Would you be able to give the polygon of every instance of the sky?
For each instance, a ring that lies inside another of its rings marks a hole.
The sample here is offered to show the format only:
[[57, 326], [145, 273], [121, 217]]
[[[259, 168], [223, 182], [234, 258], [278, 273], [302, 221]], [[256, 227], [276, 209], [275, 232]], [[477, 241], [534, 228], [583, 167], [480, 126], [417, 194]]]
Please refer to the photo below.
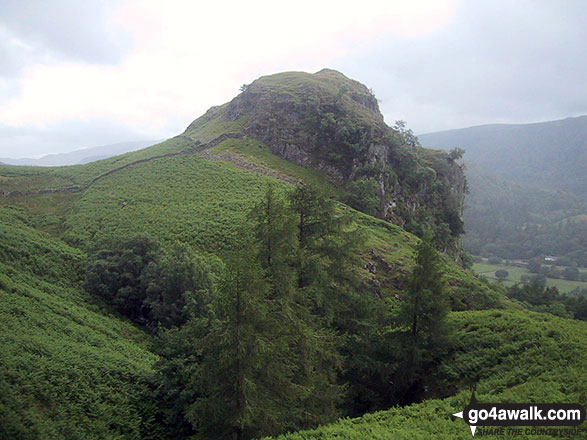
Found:
[[283, 2], [273, 1], [113, 0], [2, 0], [0, 7], [0, 157], [34, 157], [120, 142], [168, 138], [180, 133], [209, 107], [227, 102], [237, 94], [240, 86], [264, 75], [290, 70], [316, 72], [326, 67], [336, 69], [370, 87], [380, 101], [380, 107], [388, 125], [403, 119], [416, 134], [490, 123], [523, 123], [551, 120], [587, 114], [587, 0], [412, 0], [312, 1]]

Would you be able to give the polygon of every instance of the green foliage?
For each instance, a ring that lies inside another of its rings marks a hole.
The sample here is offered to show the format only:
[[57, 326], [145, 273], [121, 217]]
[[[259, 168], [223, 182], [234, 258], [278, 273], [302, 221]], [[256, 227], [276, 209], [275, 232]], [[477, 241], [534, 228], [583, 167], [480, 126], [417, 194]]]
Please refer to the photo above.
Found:
[[[455, 343], [442, 364], [434, 373], [436, 379], [444, 377], [446, 389], [452, 390], [454, 395], [441, 399], [430, 398], [421, 403], [403, 407], [396, 407], [354, 419], [347, 419], [309, 431], [286, 434], [276, 438], [283, 440], [301, 440], [333, 438], [359, 440], [399, 438], [416, 440], [432, 438], [446, 440], [471, 436], [468, 426], [460, 420], [453, 421], [449, 415], [463, 410], [471, 397], [470, 385], [476, 384], [478, 401], [511, 403], [528, 402], [576, 402], [587, 393], [587, 376], [584, 366], [587, 361], [587, 323], [517, 310], [499, 311], [489, 310], [482, 311], [453, 313], [449, 315], [449, 326], [455, 329]], [[514, 437], [532, 439], [533, 435]]]
[[315, 297], [316, 305], [325, 316], [333, 317], [338, 303], [349, 293], [349, 289], [356, 287], [359, 281], [353, 268], [358, 264], [357, 253], [361, 245], [362, 237], [357, 229], [351, 229], [351, 217], [347, 215], [337, 215], [333, 201], [325, 197], [317, 188], [310, 185], [298, 185], [289, 195], [290, 205], [295, 217], [297, 239], [298, 237], [297, 276], [298, 288], [302, 289], [315, 290], [317, 294], [309, 295]]
[[99, 439], [160, 438], [163, 433], [154, 420], [155, 410], [150, 400], [152, 365], [157, 358], [145, 348], [149, 336], [128, 323], [108, 315], [101, 304], [85, 293], [79, 285], [86, 260], [83, 253], [54, 238], [46, 236], [30, 225], [20, 211], [0, 207], [0, 335], [0, 439], [77, 438]]
[[[13, 313], [9, 360], [7, 384], [14, 383], [12, 371], [21, 368], [27, 373], [18, 379], [14, 394], [5, 394], [17, 403], [6, 405], [7, 425], [33, 437], [142, 438], [237, 435], [247, 437], [314, 426], [331, 421], [340, 414], [357, 414], [399, 403], [389, 384], [395, 379], [400, 356], [393, 335], [398, 332], [392, 321], [401, 303], [392, 294], [403, 294], [417, 239], [398, 226], [358, 212], [330, 198], [344, 199], [345, 192], [318, 171], [301, 168], [272, 154], [268, 145], [255, 139], [234, 139], [215, 146], [212, 153], [240, 156], [247, 163], [224, 163], [189, 154], [138, 161], [193, 148], [224, 133], [241, 133], [259, 119], [224, 118], [226, 106], [214, 108], [192, 124], [183, 135], [146, 150], [80, 167], [44, 170], [0, 168], [1, 188], [27, 190], [93, 183], [81, 192], [2, 197], [0, 204], [25, 207], [18, 215], [8, 217], [1, 255], [14, 263], [0, 277], [2, 294], [26, 278], [22, 291], [36, 296]], [[358, 190], [375, 189], [376, 181], [402, 189], [402, 210], [424, 205], [422, 225], [430, 225], [447, 244], [458, 235], [458, 218], [442, 212], [445, 207], [457, 212], [459, 199], [449, 199], [454, 169], [447, 156], [410, 147], [382, 122], [373, 93], [336, 72], [322, 71], [310, 80], [294, 73], [253, 83], [240, 97], [271, 90], [275, 101], [265, 101], [261, 107], [271, 114], [271, 105], [304, 114], [304, 130], [320, 127], [314, 157], [327, 164], [338, 164], [347, 175], [355, 168], [352, 159], [383, 142], [390, 152], [385, 167], [380, 163], [360, 167]], [[455, 307], [460, 309], [507, 305], [498, 294], [444, 258], [438, 262], [451, 286]], [[155, 337], [111, 314], [115, 306], [137, 322], [159, 325], [156, 389], [152, 391], [151, 368], [157, 357], [143, 347]], [[81, 289], [87, 252], [106, 242], [108, 251], [91, 256], [88, 284], [98, 286], [108, 304]], [[34, 376], [37, 357], [22, 359], [14, 354], [21, 343], [28, 344], [30, 335], [35, 335], [30, 345], [40, 353], [42, 371], [29, 388], [26, 375]], [[14, 243], [13, 223], [22, 222], [33, 238], [24, 245]], [[65, 359], [76, 373], [62, 384], [56, 378], [68, 377], [66, 367], [48, 368], [53, 359]], [[276, 120], [260, 128], [272, 135], [282, 124], [283, 111], [270, 115]], [[45, 330], [68, 353], [76, 353], [70, 358], [43, 340]], [[38, 329], [19, 320], [34, 309]], [[54, 381], [60, 384], [48, 396], [35, 394], [35, 388], [49, 388]], [[288, 183], [301, 180], [308, 182], [283, 196]], [[375, 206], [375, 199], [358, 200], [367, 211]], [[69, 390], [79, 386], [82, 403], [78, 404]], [[127, 239], [138, 232], [153, 239]], [[37, 226], [54, 236], [38, 234]], [[94, 313], [103, 321], [94, 326]]]
[[[251, 240], [246, 230], [241, 233], [242, 243], [231, 257], [215, 295], [178, 331], [167, 332], [164, 336], [167, 343], [162, 353], [164, 359], [158, 364], [164, 398], [174, 402], [165, 419], [176, 424], [183, 414], [198, 437], [244, 438], [302, 428], [333, 420], [342, 389], [335, 381], [340, 362], [336, 349], [334, 334], [321, 324], [320, 316], [314, 315], [313, 300], [296, 289], [297, 280], [294, 271], [301, 266], [292, 257], [291, 250], [298, 245], [294, 232], [291, 212], [283, 200], [270, 185], [264, 198], [251, 213], [255, 241]], [[171, 373], [179, 375], [179, 382], [190, 384], [179, 392], [177, 382], [166, 377]]]
[[421, 147], [418, 137], [414, 134], [412, 130], [406, 128], [406, 122], [401, 120], [395, 121], [394, 128], [401, 136], [404, 144], [414, 148], [417, 147]]
[[349, 194], [346, 199], [346, 203], [358, 210], [367, 214], [374, 216], [376, 215], [379, 208], [378, 185], [377, 181], [373, 178], [368, 178], [354, 181], [350, 183], [347, 188]]
[[250, 438], [262, 433], [278, 432], [284, 428], [296, 426], [295, 421], [300, 418], [299, 405], [303, 391], [294, 385], [295, 364], [290, 344], [292, 339], [283, 323], [284, 316], [276, 306], [265, 300], [269, 297], [268, 288], [259, 272], [255, 273], [254, 266], [247, 264], [229, 267], [211, 306], [214, 314], [208, 325], [209, 329], [193, 348], [194, 352], [200, 354], [196, 373], [190, 379], [190, 384], [199, 396], [186, 409], [186, 418], [193, 426], [200, 438]]
[[184, 243], [175, 242], [169, 251], [160, 256], [159, 261], [151, 262], [145, 272], [144, 279], [147, 283], [145, 305], [149, 307], [151, 316], [154, 323], [167, 328], [183, 325], [187, 319], [189, 311], [200, 314], [205, 305], [205, 300], [212, 290], [212, 281], [209, 266], [204, 259], [193, 254]]
[[151, 321], [151, 312], [146, 303], [149, 280], [145, 275], [147, 267], [155, 263], [159, 258], [160, 250], [158, 244], [154, 242], [145, 236], [139, 235], [121, 239], [109, 243], [107, 248], [100, 250], [91, 258], [86, 276], [86, 288], [89, 292], [99, 295], [123, 314], [138, 323], [144, 324]]
[[253, 235], [258, 248], [256, 257], [258, 262], [265, 271], [273, 291], [272, 295], [277, 298], [292, 296], [292, 283], [295, 277], [293, 266], [295, 262], [295, 255], [297, 251], [297, 238], [295, 232], [294, 219], [287, 203], [281, 195], [276, 193], [274, 185], [269, 185], [264, 197], [255, 207], [250, 214]]
[[465, 150], [460, 148], [454, 148], [450, 150], [449, 154], [449, 158], [454, 161], [457, 160], [461, 159], [464, 154], [465, 154]]
[[575, 281], [579, 280], [580, 274], [579, 270], [575, 267], [568, 267], [564, 269], [563, 276], [566, 280]]
[[[66, 221], [68, 231], [64, 236], [71, 242], [88, 248], [91, 242], [101, 241], [111, 238], [131, 235], [135, 230], [146, 234], [166, 245], [178, 240], [203, 253], [221, 252], [237, 241], [239, 225], [244, 221], [246, 214], [261, 197], [268, 181], [275, 181], [268, 177], [240, 170], [229, 164], [209, 161], [195, 156], [177, 156], [157, 162], [148, 162], [112, 175], [89, 188]], [[148, 184], [137, 184], [135, 182], [148, 182]]]
[[495, 271], [495, 276], [499, 279], [501, 280], [506, 278], [510, 275], [509, 274], [506, 270], [502, 269]]
[[541, 279], [535, 279], [530, 282], [521, 285], [517, 284], [512, 286], [506, 291], [506, 295], [521, 302], [528, 308], [535, 311], [550, 313], [558, 316], [567, 317], [573, 317], [576, 319], [587, 320], [587, 297], [584, 295], [570, 296], [572, 295], [561, 295], [556, 287], [547, 287]]
[[74, 186], [81, 186], [89, 184], [95, 179], [116, 168], [124, 166], [136, 161], [183, 150], [194, 145], [187, 138], [175, 137], [151, 147], [82, 165], [55, 167], [37, 167], [0, 165], [0, 181], [4, 190], [9, 191], [33, 191], [41, 189], [53, 189]]
[[417, 246], [417, 252], [415, 259], [416, 264], [409, 279], [406, 295], [400, 308], [397, 320], [401, 331], [397, 334], [402, 361], [399, 369], [397, 391], [400, 403], [410, 403], [421, 399], [425, 389], [427, 372], [435, 365], [440, 362], [440, 358], [450, 340], [449, 331], [446, 325], [446, 317], [450, 309], [446, 287], [446, 282], [443, 276], [440, 259], [430, 239], [430, 233]]
[[187, 318], [187, 307], [203, 308], [201, 296], [206, 294], [211, 288], [211, 281], [208, 275], [206, 266], [203, 260], [194, 256], [184, 244], [174, 243], [169, 253], [164, 252], [156, 242], [144, 235], [134, 235], [105, 243], [105, 248], [98, 250], [91, 258], [87, 270], [85, 286], [88, 291], [103, 298], [121, 313], [137, 323], [155, 326], [171, 327], [183, 325]]

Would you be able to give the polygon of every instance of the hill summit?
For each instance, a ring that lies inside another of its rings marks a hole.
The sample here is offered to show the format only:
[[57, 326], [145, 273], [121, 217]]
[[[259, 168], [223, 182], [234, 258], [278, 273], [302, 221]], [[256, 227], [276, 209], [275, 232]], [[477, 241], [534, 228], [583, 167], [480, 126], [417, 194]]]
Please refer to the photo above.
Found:
[[287, 72], [262, 77], [241, 88], [241, 93], [228, 103], [211, 109], [207, 113], [190, 124], [183, 136], [199, 141], [203, 132], [238, 135], [244, 138], [257, 140], [268, 146], [273, 154], [306, 167], [324, 171], [334, 182], [348, 191], [347, 203], [358, 209], [399, 225], [416, 234], [430, 227], [435, 231], [437, 241], [444, 250], [458, 250], [458, 237], [463, 231], [461, 216], [466, 183], [461, 167], [456, 163], [453, 156], [445, 152], [423, 149], [408, 136], [411, 132], [400, 126], [395, 129], [386, 125], [373, 92], [364, 85], [334, 70], [324, 69], [316, 73]]

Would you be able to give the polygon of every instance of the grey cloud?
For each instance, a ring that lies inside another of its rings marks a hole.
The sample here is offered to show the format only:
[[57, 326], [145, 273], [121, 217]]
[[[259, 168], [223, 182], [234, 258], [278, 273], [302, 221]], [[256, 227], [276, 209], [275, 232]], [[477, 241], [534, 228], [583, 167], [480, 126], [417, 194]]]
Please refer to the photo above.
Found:
[[125, 126], [116, 122], [105, 120], [93, 120], [89, 121], [67, 121], [42, 128], [28, 127], [12, 127], [0, 124], [0, 157], [16, 158], [37, 157], [51, 153], [64, 153], [84, 148], [130, 141], [159, 139], [173, 136], [179, 132], [175, 130], [146, 132], [142, 132]]
[[371, 86], [382, 100], [382, 110], [391, 119], [406, 118], [415, 131], [423, 132], [489, 122], [525, 122], [550, 119], [587, 113], [587, 83], [584, 78], [587, 67], [587, 3], [583, 1], [502, 1], [487, 2], [463, 2], [454, 21], [443, 30], [427, 37], [411, 38], [387, 38], [371, 49], [360, 55], [360, 62], [340, 59], [340, 68], [344, 70], [348, 65], [354, 72], [348, 72]]
[[67, 0], [44, 1], [40, 0], [3, 0], [0, 18], [0, 53], [2, 61], [0, 65], [0, 75], [7, 77], [17, 74], [22, 67], [33, 61], [41, 62], [52, 59], [61, 59], [106, 64], [117, 63], [125, 53], [132, 49], [133, 43], [130, 37], [120, 29], [110, 26], [107, 19], [109, 14], [120, 0], [91, 1]]

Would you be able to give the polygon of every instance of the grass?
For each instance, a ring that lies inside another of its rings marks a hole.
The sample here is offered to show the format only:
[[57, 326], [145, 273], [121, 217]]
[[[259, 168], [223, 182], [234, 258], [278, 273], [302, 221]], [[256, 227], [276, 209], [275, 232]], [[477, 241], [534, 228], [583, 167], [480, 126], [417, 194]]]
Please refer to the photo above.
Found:
[[80, 283], [86, 254], [54, 238], [41, 233], [27, 222], [26, 218], [19, 210], [0, 207], [0, 344], [0, 438], [28, 439], [91, 438], [123, 439], [148, 437], [152, 410], [147, 402], [152, 366], [156, 358], [148, 349], [148, 335], [125, 321], [113, 316], [82, 289]]
[[82, 165], [77, 165], [57, 167], [41, 167], [19, 166], [0, 165], [0, 189], [7, 191], [19, 191], [23, 192], [49, 188], [51, 189], [88, 184], [97, 177], [111, 170], [138, 160], [144, 159], [159, 155], [180, 151], [194, 144], [185, 138], [176, 137], [150, 147]]
[[141, 164], [124, 170], [96, 183], [85, 192], [76, 206], [76, 212], [68, 217], [66, 239], [85, 248], [104, 239], [140, 232], [146, 233], [161, 242], [182, 241], [203, 252], [221, 252], [237, 239], [238, 231], [247, 214], [264, 192], [268, 183], [285, 184], [265, 176], [240, 170], [227, 163], [209, 161], [194, 155], [173, 157]]
[[[292, 185], [273, 177], [241, 169], [230, 163], [208, 160], [197, 155], [179, 155], [136, 164], [104, 177], [79, 192], [0, 197], [0, 299], [4, 307], [0, 310], [0, 438], [158, 438], [162, 435], [154, 428], [149, 394], [152, 365], [157, 359], [149, 350], [149, 336], [112, 312], [81, 287], [87, 251], [106, 239], [144, 232], [166, 246], [179, 239], [201, 253], [221, 255], [238, 240], [241, 224], [272, 183], [282, 192]], [[193, 140], [179, 136], [152, 147], [85, 165], [52, 168], [0, 167], [0, 189], [25, 191], [88, 184], [100, 175], [136, 161], [179, 151], [193, 145], [194, 139], [205, 143], [223, 133], [240, 131], [245, 121], [224, 121], [217, 117], [224, 107], [216, 107], [190, 125], [185, 134]], [[362, 261], [376, 264], [376, 275], [362, 268], [363, 277], [378, 281], [383, 297], [402, 292], [404, 278], [412, 269], [414, 248], [419, 240], [399, 227], [358, 212], [340, 203], [338, 208], [349, 213], [366, 238]], [[302, 95], [342, 99], [352, 116], [373, 124], [373, 113], [353, 100], [351, 93], [370, 94], [362, 85], [339, 94], [349, 81], [337, 72], [327, 71], [314, 75], [291, 73], [281, 77], [266, 77], [255, 86], [286, 96], [302, 86]], [[314, 183], [334, 198], [342, 199], [345, 194], [320, 172], [285, 161], [272, 154], [268, 147], [257, 141], [231, 139], [213, 148], [212, 154], [232, 154], [289, 178]], [[508, 307], [508, 303], [481, 282], [446, 259], [445, 271], [452, 289], [476, 307]], [[438, 420], [452, 404], [448, 401], [434, 400], [410, 409], [394, 410], [410, 429], [423, 433], [440, 432], [445, 428]], [[361, 430], [378, 435], [378, 420], [395, 425], [385, 412], [365, 417]], [[487, 315], [455, 314], [474, 321]], [[481, 326], [478, 334], [495, 342]], [[331, 437], [329, 427], [324, 427], [321, 436]], [[463, 354], [475, 349], [478, 344], [464, 347]], [[466, 361], [473, 365], [480, 360], [475, 357]], [[453, 362], [456, 370], [462, 359]], [[354, 426], [363, 422], [347, 421]]]
[[[86, 251], [103, 239], [144, 231], [165, 244], [180, 239], [203, 253], [222, 254], [238, 237], [240, 225], [271, 182], [283, 191], [291, 185], [271, 177], [243, 170], [229, 163], [206, 160], [196, 155], [182, 155], [138, 164], [101, 179], [81, 193], [53, 194], [4, 198], [0, 207], [0, 299], [4, 307], [0, 310], [0, 415], [1, 436], [12, 438], [155, 438], [161, 434], [154, 428], [149, 396], [151, 367], [157, 358], [148, 350], [149, 336], [115, 315], [80, 288]], [[397, 408], [282, 437], [288, 439], [333, 438], [445, 438], [466, 437], [469, 431], [462, 421], [452, 422], [448, 415], [461, 410], [470, 395], [466, 387], [477, 380], [480, 401], [574, 401], [585, 389], [586, 324], [517, 310], [452, 313], [451, 318], [459, 337], [440, 373], [455, 387], [453, 397], [431, 400], [405, 408]], [[340, 210], [347, 210], [366, 237], [364, 262], [377, 262], [377, 275], [384, 296], [401, 291], [402, 278], [411, 270], [413, 251], [418, 239], [397, 226], [378, 220], [340, 204]], [[331, 185], [320, 173], [283, 161], [257, 142], [229, 140], [215, 148], [215, 154], [230, 153], [292, 177], [306, 179], [332, 191]], [[452, 287], [479, 298], [479, 304], [507, 307], [507, 303], [483, 284], [447, 261], [445, 269]], [[181, 142], [158, 145], [157, 153], [183, 147]], [[81, 182], [92, 173], [85, 169], [83, 175], [71, 177]], [[155, 151], [147, 149], [135, 157], [149, 157]], [[110, 167], [129, 161], [129, 157], [109, 163]], [[380, 262], [381, 257], [390, 264], [386, 270]], [[364, 277], [375, 276], [364, 270]]]
[[[139, 232], [147, 233], [157, 240], [168, 244], [176, 240], [187, 243], [203, 254], [221, 254], [235, 241], [248, 213], [260, 199], [270, 182], [283, 190], [292, 186], [275, 178], [240, 169], [229, 163], [207, 160], [196, 155], [181, 155], [142, 163], [123, 169], [96, 182], [82, 192], [11, 197], [0, 199], [0, 203], [25, 207], [30, 224], [48, 232], [58, 234], [69, 243], [79, 248], [87, 250], [106, 239]], [[418, 240], [397, 226], [351, 210], [366, 238], [364, 263], [377, 263], [377, 259], [384, 259], [391, 264], [381, 268], [375, 276], [363, 270], [364, 278], [377, 278], [383, 294], [399, 293], [403, 287], [402, 280], [411, 269], [413, 249]], [[268, 147], [257, 141], [230, 139], [213, 148], [211, 152], [218, 155], [229, 153], [238, 156], [263, 168], [268, 168], [293, 179], [312, 183], [339, 200], [344, 197], [344, 191], [335, 185], [320, 171], [302, 167], [273, 155]], [[139, 159], [183, 149], [187, 144], [179, 137], [155, 146], [97, 163], [93, 175]], [[496, 305], [500, 302], [491, 291], [468, 274], [447, 261], [447, 273], [457, 287], [466, 289], [469, 296], [481, 296], [487, 299], [479, 303]], [[93, 174], [86, 168], [90, 165], [54, 168], [64, 174], [75, 175], [76, 171], [83, 170], [82, 175], [69, 180], [80, 183]]]
[[[140, 232], [147, 233], [163, 243], [181, 240], [203, 253], [222, 254], [238, 237], [240, 225], [271, 182], [282, 191], [292, 186], [274, 178], [240, 169], [229, 163], [210, 161], [195, 155], [182, 155], [138, 164], [107, 176], [80, 193], [48, 194], [4, 198], [0, 207], [0, 295], [3, 306], [0, 312], [0, 414], [1, 438], [156, 438], [161, 434], [154, 428], [149, 394], [152, 366], [156, 358], [148, 349], [149, 336], [114, 314], [84, 291], [81, 285], [87, 250], [103, 239]], [[399, 291], [398, 283], [411, 268], [413, 251], [417, 239], [398, 227], [355, 211], [341, 204], [340, 209], [349, 211], [366, 236], [364, 261], [373, 261], [370, 251], [390, 262], [390, 272], [378, 270], [383, 296]], [[295, 177], [310, 179], [327, 190], [331, 184], [318, 173], [280, 160], [256, 145], [228, 143], [217, 150], [231, 152]], [[465, 273], [453, 267], [447, 270], [465, 281], [473, 292], [482, 286]], [[88, 170], [74, 178], [81, 182], [90, 174]], [[173, 148], [168, 143], [157, 148]], [[122, 162], [114, 159], [110, 166]]]
[[215, 155], [220, 155], [228, 153], [237, 155], [247, 161], [262, 167], [275, 170], [287, 177], [315, 185], [328, 195], [341, 199], [345, 198], [346, 193], [343, 188], [332, 183], [326, 174], [312, 168], [306, 168], [281, 158], [273, 154], [268, 146], [261, 142], [256, 140], [250, 140], [230, 139], [212, 148], [210, 152]]
[[236, 121], [228, 121], [221, 117], [222, 112], [225, 110], [228, 104], [224, 104], [224, 105], [212, 107], [205, 114], [194, 121], [189, 125], [184, 134], [194, 139], [196, 139], [202, 142], [208, 142], [220, 135], [226, 133], [231, 133], [242, 132], [243, 124], [247, 121], [243, 119]]
[[[483, 275], [492, 280], [498, 281], [498, 278], [494, 276], [496, 271], [502, 269], [508, 272], [508, 277], [501, 282], [508, 286], [521, 282], [521, 275], [534, 275], [525, 268], [516, 266], [501, 264], [475, 263], [473, 266], [473, 271], [478, 274]], [[587, 282], [575, 281], [571, 281], [562, 279], [546, 278], [547, 282], [547, 286], [555, 286], [562, 293], [566, 293], [578, 288], [587, 289]]]

